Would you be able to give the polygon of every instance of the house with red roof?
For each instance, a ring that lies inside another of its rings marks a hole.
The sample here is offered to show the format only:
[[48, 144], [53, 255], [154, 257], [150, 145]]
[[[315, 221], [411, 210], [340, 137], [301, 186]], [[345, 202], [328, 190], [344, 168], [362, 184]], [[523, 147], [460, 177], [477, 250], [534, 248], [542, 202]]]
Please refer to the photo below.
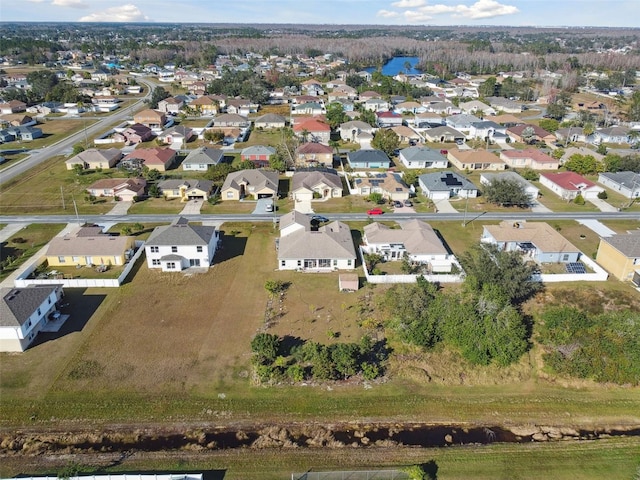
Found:
[[556, 137], [551, 133], [536, 125], [530, 124], [523, 124], [510, 127], [507, 130], [507, 135], [515, 142], [529, 143], [533, 141], [548, 143], [556, 141]]
[[143, 166], [163, 172], [171, 168], [175, 160], [177, 152], [170, 148], [159, 148], [143, 148], [137, 149], [125, 156], [122, 160], [123, 163], [133, 160], [138, 160], [142, 162]]
[[582, 194], [583, 198], [588, 199], [595, 199], [600, 192], [605, 190], [593, 182], [574, 172], [550, 172], [550, 173], [540, 173], [540, 183], [555, 193], [563, 199], [568, 200], [574, 200], [578, 194]]
[[326, 145], [315, 142], [309, 142], [301, 144], [297, 149], [295, 158], [296, 164], [303, 167], [316, 166], [321, 166], [332, 167], [333, 163], [333, 149]]
[[391, 127], [398, 126], [402, 125], [403, 117], [399, 114], [394, 112], [386, 111], [387, 112], [381, 111], [376, 112], [376, 122], [379, 127]]
[[294, 125], [293, 128], [295, 134], [304, 140], [328, 144], [330, 137], [331, 129], [327, 124], [315, 119], [311, 119], [299, 124]]
[[534, 148], [522, 150], [505, 150], [501, 152], [500, 157], [510, 168], [530, 168], [536, 170], [557, 170], [559, 167], [559, 161], [539, 150]]

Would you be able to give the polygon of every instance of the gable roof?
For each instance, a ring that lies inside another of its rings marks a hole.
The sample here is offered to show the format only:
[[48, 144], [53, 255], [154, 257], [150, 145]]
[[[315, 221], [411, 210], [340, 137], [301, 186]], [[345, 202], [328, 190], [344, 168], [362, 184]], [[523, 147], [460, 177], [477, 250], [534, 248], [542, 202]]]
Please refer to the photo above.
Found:
[[507, 131], [516, 135], [521, 136], [524, 130], [528, 128], [532, 128], [535, 136], [542, 138], [548, 137], [550, 136], [556, 138], [553, 134], [545, 130], [537, 125], [531, 124], [521, 124], [523, 125], [518, 125], [508, 128]]
[[579, 249], [572, 244], [552, 227], [548, 224], [543, 222], [529, 222], [523, 221], [515, 222], [506, 220], [497, 225], [484, 225], [484, 229], [498, 242], [528, 242], [533, 243], [541, 252], [579, 252]]
[[281, 231], [292, 225], [299, 225], [307, 230], [311, 230], [311, 219], [308, 215], [304, 214], [297, 210], [292, 210], [292, 211], [281, 216], [279, 222], [279, 227], [280, 231]]
[[377, 243], [402, 243], [409, 254], [417, 255], [436, 254], [448, 254], [448, 252], [431, 226], [423, 221], [415, 219], [404, 222], [399, 222], [401, 229], [393, 229], [383, 224], [376, 222], [364, 226], [364, 230], [368, 243], [372, 244]]
[[256, 118], [254, 121], [255, 124], [264, 123], [266, 124], [271, 123], [286, 123], [286, 119], [284, 116], [272, 113], [268, 113]]
[[356, 255], [353, 241], [349, 227], [342, 222], [334, 221], [320, 228], [316, 231], [312, 231], [308, 229], [296, 231], [279, 239], [278, 254], [278, 259], [324, 258], [325, 259], [354, 259]]
[[453, 171], [444, 171], [440, 172], [425, 174], [419, 176], [420, 183], [425, 186], [426, 189], [432, 192], [439, 191], [450, 191], [454, 187], [459, 187], [464, 190], [477, 190], [477, 187], [465, 177]]
[[61, 286], [57, 285], [38, 285], [38, 286], [19, 288], [4, 288], [0, 289], [0, 327], [19, 327], [23, 325], [52, 292], [56, 291]]
[[242, 149], [241, 154], [242, 156], [251, 155], [268, 155], [268, 156], [276, 154], [276, 149], [272, 147], [268, 146], [260, 145], [250, 146]]
[[386, 153], [380, 150], [370, 149], [364, 149], [346, 153], [349, 163], [356, 163], [379, 162], [390, 162], [390, 160]]
[[553, 183], [568, 191], [578, 191], [582, 189], [577, 186], [579, 185], [584, 185], [584, 188], [596, 187], [595, 183], [574, 172], [566, 171], [568, 172], [561, 172], [541, 173], [540, 176], [546, 178]]
[[188, 220], [183, 217], [179, 217], [173, 221], [170, 225], [156, 227], [149, 237], [146, 243], [147, 246], [188, 246], [197, 245], [204, 246], [209, 245], [211, 240], [215, 235], [216, 228], [212, 226], [196, 225], [189, 225]]
[[276, 192], [278, 189], [278, 172], [264, 170], [262, 169], [247, 169], [228, 174], [222, 187], [222, 190], [233, 188], [239, 190], [242, 184], [246, 184], [254, 186], [258, 189], [268, 188]]
[[142, 160], [147, 164], [151, 164], [151, 165], [160, 163], [164, 165], [176, 155], [176, 151], [170, 148], [147, 148], [137, 149], [125, 156], [123, 160], [138, 159]]
[[66, 256], [70, 255], [85, 256], [108, 256], [121, 255], [130, 245], [132, 236], [114, 236], [103, 234], [86, 236], [68, 235], [61, 237], [54, 237], [49, 243], [46, 254], [48, 256]]
[[67, 161], [67, 163], [76, 163], [80, 161], [84, 163], [101, 162], [106, 162], [108, 163], [114, 159], [118, 160], [122, 157], [122, 153], [118, 148], [100, 149], [92, 148], [81, 152]]
[[105, 178], [96, 181], [87, 188], [87, 190], [108, 189], [113, 189], [120, 186], [119, 190], [126, 188], [129, 188], [135, 191], [137, 191], [142, 187], [146, 186], [146, 180], [139, 178]]
[[158, 183], [158, 187], [162, 190], [174, 190], [183, 187], [187, 189], [198, 189], [206, 192], [210, 192], [213, 188], [213, 182], [208, 180], [196, 179], [168, 179]]
[[336, 189], [343, 189], [341, 178], [335, 172], [314, 170], [314, 171], [306, 171], [295, 172], [292, 177], [292, 185], [291, 190], [294, 192], [301, 188], [306, 188], [310, 190], [320, 184], [325, 184]]
[[436, 150], [429, 147], [423, 146], [414, 146], [405, 148], [400, 151], [400, 153], [406, 161], [418, 161], [445, 162], [449, 162], [446, 158]]
[[297, 150], [297, 154], [333, 154], [333, 150], [332, 147], [316, 142], [307, 142], [299, 146]]
[[533, 148], [522, 150], [503, 150], [500, 154], [510, 159], [530, 159], [535, 162], [541, 164], [557, 164], [559, 161], [553, 158], [541, 151], [537, 149]]
[[353, 180], [356, 186], [360, 188], [367, 186], [377, 187], [389, 193], [403, 193], [409, 190], [409, 188], [400, 177], [398, 174], [387, 172], [377, 174], [372, 177], [354, 177]]
[[456, 159], [462, 164], [481, 163], [489, 163], [504, 164], [504, 162], [498, 157], [492, 153], [485, 150], [468, 150], [450, 149], [448, 152], [450, 156]]
[[640, 258], [640, 230], [624, 234], [619, 234], [601, 238], [601, 241], [609, 244], [625, 256], [629, 258]]
[[218, 164], [221, 160], [223, 156], [223, 151], [219, 149], [215, 149], [204, 146], [195, 149], [189, 152], [189, 153], [182, 163], [183, 165], [196, 164], [214, 165]]
[[632, 171], [621, 171], [619, 172], [605, 172], [598, 174], [602, 177], [604, 177], [617, 184], [622, 185], [630, 189], [640, 188], [640, 174]]
[[318, 120], [312, 119], [297, 124], [292, 127], [295, 132], [301, 132], [305, 130], [309, 132], [330, 132], [330, 126]]

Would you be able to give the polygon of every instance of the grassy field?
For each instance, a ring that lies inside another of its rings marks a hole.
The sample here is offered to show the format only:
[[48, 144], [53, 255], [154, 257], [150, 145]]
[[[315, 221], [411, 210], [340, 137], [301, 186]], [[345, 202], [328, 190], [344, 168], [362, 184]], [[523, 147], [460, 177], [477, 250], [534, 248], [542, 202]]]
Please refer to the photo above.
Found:
[[0, 209], [5, 214], [15, 215], [26, 214], [73, 214], [74, 210], [73, 201], [75, 200], [79, 214], [99, 214], [108, 212], [114, 204], [108, 199], [99, 199], [94, 204], [86, 200], [86, 188], [98, 179], [123, 176], [116, 169], [106, 170], [101, 173], [93, 172], [78, 176], [72, 171], [66, 169], [65, 156], [56, 156], [47, 160], [37, 168], [14, 180], [3, 184], [0, 194]]
[[24, 142], [19, 146], [25, 146], [32, 149], [39, 149], [50, 145], [66, 137], [91, 126], [97, 120], [65, 119], [55, 119], [36, 125], [43, 131], [43, 137], [37, 139], [29, 142]]
[[0, 273], [0, 280], [2, 280], [13, 272], [28, 259], [44, 246], [58, 233], [62, 230], [63, 225], [59, 224], [30, 224], [19, 231], [4, 242], [0, 243], [0, 261], [5, 261], [9, 256], [15, 259], [9, 266]]
[[[545, 378], [536, 348], [510, 369], [470, 367], [453, 352], [431, 352], [425, 356], [398, 343], [396, 359], [390, 365], [391, 378], [366, 390], [361, 384], [335, 385], [330, 392], [322, 385], [266, 387], [251, 386], [249, 338], [265, 327], [267, 298], [263, 285], [268, 278], [292, 283], [267, 330], [285, 336], [328, 342], [328, 330], [339, 333], [338, 341], [354, 341], [364, 334], [383, 334], [372, 325], [383, 320], [377, 303], [386, 287], [368, 285], [353, 295], [337, 292], [337, 274], [304, 274], [275, 271], [274, 231], [271, 225], [224, 224], [223, 249], [216, 255], [215, 266], [203, 275], [177, 275], [151, 271], [140, 265], [133, 280], [116, 290], [105, 289], [67, 290], [71, 318], [59, 334], [40, 334], [36, 345], [23, 354], [0, 355], [1, 427], [24, 425], [46, 428], [74, 421], [87, 425], [117, 422], [158, 422], [201, 421], [231, 422], [350, 421], [376, 418], [397, 421], [462, 422], [493, 424], [550, 424], [555, 425], [626, 424], [639, 421], [640, 389]], [[605, 297], [615, 290], [615, 303], [633, 305], [634, 291], [616, 281], [591, 287], [588, 292], [602, 291]], [[553, 300], [555, 290], [569, 299], [578, 285], [548, 288], [544, 296]], [[457, 239], [451, 241], [454, 251], [459, 248]], [[467, 372], [463, 383], [461, 372]]]

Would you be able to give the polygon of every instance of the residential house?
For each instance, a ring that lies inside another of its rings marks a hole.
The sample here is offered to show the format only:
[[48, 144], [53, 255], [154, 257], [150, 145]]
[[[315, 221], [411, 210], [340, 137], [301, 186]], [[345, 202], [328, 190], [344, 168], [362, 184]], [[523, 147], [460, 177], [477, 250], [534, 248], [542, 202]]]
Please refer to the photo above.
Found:
[[256, 106], [252, 106], [251, 101], [247, 99], [235, 98], [229, 98], [226, 103], [226, 112], [229, 114], [235, 114], [247, 117], [249, 116], [249, 114], [256, 111]]
[[388, 111], [390, 107], [388, 102], [380, 98], [372, 98], [367, 100], [362, 104], [364, 109], [369, 111], [378, 112]]
[[100, 169], [109, 169], [115, 167], [120, 159], [123, 157], [122, 153], [118, 148], [100, 149], [92, 148], [83, 151], [71, 158], [65, 161], [67, 171], [68, 170], [73, 170], [76, 165], [81, 165], [84, 170], [89, 169], [93, 170]]
[[632, 281], [636, 286], [640, 286], [640, 230], [636, 230], [625, 234], [619, 234], [601, 238], [596, 257], [596, 262], [621, 281]]
[[5, 124], [9, 126], [32, 126], [37, 124], [36, 120], [34, 120], [31, 116], [20, 113], [18, 114], [11, 114], [3, 115], [0, 119], [0, 124]]
[[162, 195], [168, 199], [179, 198], [182, 203], [190, 200], [200, 200], [207, 201], [213, 189], [213, 182], [208, 180], [188, 179], [167, 179], [158, 183], [158, 187]]
[[267, 113], [259, 117], [254, 120], [254, 125], [256, 129], [271, 129], [284, 128], [286, 125], [286, 120], [284, 116], [276, 114], [271, 113]]
[[22, 112], [26, 111], [27, 106], [24, 102], [17, 100], [12, 100], [5, 103], [0, 103], [0, 114], [10, 114]]
[[505, 172], [493, 173], [483, 172], [480, 177], [480, 183], [483, 185], [488, 185], [495, 180], [507, 180], [517, 182], [522, 187], [529, 197], [532, 203], [539, 197], [539, 189], [514, 171], [506, 171]]
[[87, 188], [87, 192], [94, 197], [108, 197], [117, 198], [122, 201], [129, 202], [134, 201], [135, 198], [144, 196], [146, 184], [146, 180], [142, 178], [104, 178], [96, 181]]
[[570, 127], [559, 128], [555, 133], [556, 138], [560, 142], [564, 142], [565, 146], [569, 142], [587, 142], [588, 136], [584, 134], [584, 129], [581, 127], [574, 126]]
[[356, 195], [368, 196], [375, 192], [381, 194], [383, 199], [394, 201], [401, 201], [409, 199], [411, 193], [410, 189], [402, 179], [400, 175], [392, 172], [387, 172], [365, 177], [353, 177], [353, 190]]
[[9, 136], [12, 137], [12, 140], [30, 141], [43, 137], [43, 133], [41, 129], [36, 127], [30, 126], [18, 125], [20, 126], [10, 126], [6, 129], [5, 129]]
[[373, 150], [360, 150], [349, 152], [347, 154], [347, 161], [351, 168], [355, 170], [365, 168], [365, 169], [374, 168], [381, 168], [388, 169], [390, 166], [390, 160], [386, 153], [380, 150], [371, 149]]
[[133, 117], [134, 123], [139, 123], [153, 129], [160, 129], [164, 126], [167, 121], [165, 113], [150, 109], [146, 109], [136, 113]]
[[320, 115], [325, 115], [326, 111], [324, 104], [319, 103], [314, 101], [315, 102], [308, 102], [300, 104], [293, 104], [291, 107], [291, 115], [305, 115], [309, 116]]
[[183, 148], [189, 140], [194, 137], [195, 133], [191, 128], [180, 125], [172, 127], [158, 135], [158, 139], [164, 143], [170, 145], [177, 144]]
[[497, 156], [490, 152], [485, 150], [475, 150], [471, 149], [467, 150], [449, 149], [447, 157], [451, 164], [460, 170], [467, 170], [471, 171], [478, 170], [505, 170], [507, 166], [504, 161]]
[[199, 113], [204, 116], [212, 116], [217, 115], [220, 109], [220, 105], [219, 101], [214, 99], [210, 96], [205, 95], [195, 99], [189, 104], [189, 108], [193, 109]]
[[515, 149], [511, 150], [503, 150], [500, 154], [500, 159], [504, 161], [510, 168], [530, 168], [536, 170], [558, 170], [560, 161], [535, 148], [529, 148], [524, 150], [519, 150]]
[[399, 155], [399, 159], [407, 168], [412, 169], [439, 168], [446, 168], [448, 165], [448, 160], [438, 151], [426, 146], [413, 146], [400, 150]]
[[425, 197], [434, 201], [442, 200], [446, 200], [452, 197], [473, 198], [477, 197], [479, 192], [477, 187], [465, 177], [453, 171], [445, 171], [443, 172], [425, 174], [418, 176], [419, 185]]
[[106, 266], [123, 266], [132, 255], [135, 247], [135, 237], [122, 235], [116, 236], [101, 233], [101, 229], [82, 227], [78, 230], [60, 237], [55, 237], [49, 242], [45, 256], [47, 263], [49, 267]]
[[321, 199], [325, 199], [342, 197], [343, 191], [343, 187], [341, 179], [338, 175], [335, 170], [330, 169], [322, 170], [298, 171], [293, 174], [291, 182], [291, 191], [294, 202], [306, 201], [310, 201], [315, 198]]
[[426, 112], [422, 113], [419, 113], [415, 115], [414, 119], [407, 118], [407, 122], [414, 125], [417, 128], [433, 128], [444, 125], [444, 120], [442, 116], [436, 113], [432, 112]]
[[597, 198], [597, 194], [605, 190], [591, 181], [574, 172], [546, 172], [540, 174], [540, 183], [565, 200], [574, 200], [579, 193], [586, 199]]
[[122, 161], [139, 160], [143, 166], [163, 172], [171, 168], [175, 161], [177, 152], [170, 148], [157, 148], [139, 148], [130, 153], [123, 158]]
[[376, 122], [377, 126], [382, 128], [386, 127], [390, 127], [402, 125], [403, 121], [403, 117], [399, 114], [394, 112], [388, 111], [379, 111], [375, 113], [376, 117]]
[[604, 160], [604, 156], [586, 147], [569, 147], [564, 150], [564, 154], [559, 160], [560, 165], [564, 165], [563, 164], [574, 155], [589, 156], [593, 157], [597, 162], [601, 162]]
[[113, 111], [119, 108], [120, 101], [117, 97], [107, 96], [97, 96], [94, 98], [92, 98], [91, 102], [93, 106], [93, 110], [97, 112], [102, 112], [104, 113]]
[[476, 123], [482, 120], [474, 115], [468, 114], [460, 114], [458, 115], [452, 115], [445, 118], [445, 124], [450, 127], [454, 129], [463, 133], [468, 134], [470, 131], [473, 123]]
[[452, 115], [461, 114], [461, 109], [452, 103], [448, 101], [442, 101], [430, 104], [428, 107], [429, 111], [442, 115]]
[[326, 145], [314, 142], [308, 142], [302, 144], [296, 149], [295, 162], [297, 166], [308, 167], [320, 166], [331, 167], [333, 166], [333, 149]]
[[497, 123], [506, 127], [511, 127], [525, 124], [523, 120], [511, 114], [503, 114], [501, 115], [491, 116], [484, 119]]
[[[521, 113], [523, 109], [523, 105], [521, 103], [502, 97], [487, 97], [486, 99], [489, 103], [489, 104], [495, 111], [502, 112], [506, 114], [510, 114]], [[495, 113], [492, 114], [495, 115]]]
[[250, 161], [254, 163], [257, 167], [264, 167], [268, 166], [271, 158], [276, 153], [276, 149], [272, 147], [268, 146], [258, 145], [242, 148], [241, 155], [241, 161]]
[[321, 121], [314, 119], [310, 119], [301, 123], [297, 123], [293, 126], [293, 130], [296, 135], [304, 141], [312, 141], [327, 144], [330, 140], [331, 129], [329, 125]]
[[219, 115], [214, 118], [214, 127], [231, 127], [242, 128], [249, 127], [251, 123], [248, 118], [240, 115], [227, 113]]
[[414, 145], [422, 141], [423, 137], [414, 130], [408, 126], [404, 125], [401, 125], [388, 128], [393, 131], [398, 137], [400, 143], [410, 143]]
[[127, 145], [132, 145], [137, 144], [151, 140], [154, 136], [153, 130], [147, 126], [139, 123], [136, 123], [113, 135], [113, 139], [117, 142], [123, 142]]
[[570, 263], [577, 262], [581, 255], [580, 250], [572, 244], [546, 222], [531, 222], [506, 220], [497, 225], [484, 225], [481, 242], [497, 245], [501, 250], [521, 252], [523, 256], [539, 263]]
[[466, 139], [466, 135], [463, 133], [455, 129], [448, 126], [438, 126], [440, 127], [431, 128], [424, 131], [423, 135], [427, 141], [431, 142], [450, 143], [458, 141], [458, 140], [463, 141]]
[[399, 261], [405, 259], [412, 263], [426, 265], [431, 272], [447, 273], [451, 272], [452, 266], [456, 262], [454, 255], [450, 254], [436, 233], [430, 225], [420, 220], [415, 219], [410, 221], [398, 222], [401, 229], [395, 229], [381, 223], [375, 222], [364, 226], [363, 249], [367, 253], [381, 255], [385, 261]]
[[230, 200], [240, 200], [250, 196], [254, 199], [277, 197], [278, 193], [278, 188], [279, 176], [278, 172], [259, 169], [250, 169], [230, 173], [226, 178], [221, 189], [221, 198], [223, 201]]
[[343, 141], [347, 141], [351, 142], [356, 143], [359, 135], [364, 132], [368, 134], [373, 135], [375, 128], [365, 122], [357, 120], [353, 120], [341, 124], [339, 128], [340, 137]]
[[21, 352], [26, 350], [57, 310], [60, 302], [64, 295], [62, 285], [40, 285], [20, 288], [0, 288], [0, 352]]
[[278, 270], [294, 270], [303, 271], [326, 272], [337, 270], [353, 270], [356, 265], [356, 253], [350, 229], [346, 224], [336, 221], [330, 223], [315, 230], [311, 227], [308, 216], [293, 211], [282, 216], [280, 220], [281, 235], [277, 242]]
[[598, 129], [594, 132], [594, 143], [597, 144], [603, 143], [620, 144], [629, 143], [630, 139], [629, 135], [630, 131], [627, 127], [618, 126], [609, 127]]
[[394, 106], [394, 111], [401, 114], [408, 113], [418, 114], [419, 113], [424, 113], [427, 111], [427, 107], [424, 106], [420, 103], [413, 101], [406, 101], [398, 104]]
[[195, 225], [190, 225], [187, 219], [179, 217], [169, 225], [156, 227], [149, 237], [145, 244], [145, 251], [148, 269], [160, 269], [164, 272], [170, 272], [181, 271], [187, 268], [196, 267], [208, 267], [212, 264], [219, 241], [219, 233], [215, 226]]
[[177, 115], [180, 111], [184, 105], [183, 101], [175, 97], [169, 97], [158, 102], [158, 110], [166, 114], [170, 114]]
[[493, 107], [486, 104], [478, 100], [474, 100], [467, 102], [460, 102], [459, 107], [464, 114], [470, 114], [474, 115], [479, 114], [483, 117], [489, 115], [495, 115], [496, 111]]
[[218, 164], [223, 158], [223, 150], [211, 148], [206, 146], [204, 147], [200, 147], [190, 151], [182, 163], [182, 169], [186, 171], [207, 171], [210, 167]]
[[535, 142], [552, 143], [556, 141], [556, 137], [551, 133], [536, 125], [530, 124], [522, 124], [507, 128], [507, 135], [515, 142], [528, 143]]
[[373, 91], [372, 92], [371, 90], [360, 93], [358, 97], [360, 102], [363, 103], [371, 99], [372, 99], [376, 98], [381, 100], [382, 96], [380, 93]]
[[630, 171], [612, 172], [599, 173], [598, 182], [629, 199], [636, 198], [640, 198], [640, 174]]
[[507, 137], [506, 133], [507, 127], [501, 125], [490, 120], [483, 121], [472, 123], [469, 132], [469, 138], [494, 141], [506, 141]]

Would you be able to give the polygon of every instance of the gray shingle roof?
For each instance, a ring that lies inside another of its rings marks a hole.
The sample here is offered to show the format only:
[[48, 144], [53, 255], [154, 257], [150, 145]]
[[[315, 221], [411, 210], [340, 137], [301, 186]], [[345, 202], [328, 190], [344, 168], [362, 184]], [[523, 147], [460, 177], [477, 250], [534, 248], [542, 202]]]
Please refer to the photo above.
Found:
[[340, 177], [335, 173], [319, 171], [311, 171], [307, 172], [297, 172], [293, 174], [291, 191], [294, 192], [299, 189], [302, 188], [312, 189], [322, 183], [326, 184], [337, 189], [342, 189], [342, 183]]
[[349, 152], [347, 155], [349, 163], [356, 163], [379, 162], [390, 162], [389, 158], [383, 151], [379, 150], [356, 150], [358, 151]]
[[0, 289], [0, 326], [5, 327], [18, 327], [24, 324], [28, 319], [53, 291], [60, 287], [59, 285], [43, 285], [41, 286], [18, 288], [4, 288]]
[[640, 231], [635, 231], [631, 233], [614, 235], [607, 238], [602, 238], [603, 241], [608, 243], [628, 258], [636, 258], [640, 257]]
[[609, 172], [601, 173], [600, 175], [620, 185], [624, 184], [626, 187], [631, 188], [635, 186], [640, 186], [640, 174], [630, 171], [622, 171], [613, 173]]
[[208, 245], [215, 234], [216, 229], [212, 226], [203, 226], [189, 225], [185, 218], [180, 217], [171, 224], [155, 228], [146, 243], [147, 246], [175, 246]]
[[335, 221], [318, 229], [318, 231], [301, 230], [280, 238], [279, 242], [278, 259], [297, 259], [308, 258], [317, 259], [321, 258], [332, 259], [352, 259], [356, 257], [354, 244], [349, 227], [345, 224], [337, 221]]
[[162, 190], [171, 190], [178, 189], [184, 185], [187, 189], [192, 189], [196, 188], [206, 192], [210, 192], [213, 187], [213, 182], [208, 180], [190, 179], [169, 179], [158, 183], [158, 187]]
[[404, 149], [400, 152], [404, 158], [408, 161], [427, 161], [436, 162], [447, 161], [447, 159], [437, 151], [431, 148], [427, 147], [417, 146], [413, 146]]
[[278, 172], [269, 171], [258, 169], [248, 169], [230, 173], [227, 176], [221, 190], [224, 190], [231, 188], [240, 189], [241, 184], [247, 184], [256, 187], [256, 189], [269, 188], [276, 192], [278, 191]]
[[402, 243], [409, 254], [416, 255], [440, 255], [448, 253], [442, 242], [430, 225], [420, 220], [415, 219], [405, 222], [400, 222], [401, 230], [391, 228], [383, 224], [375, 222], [364, 227], [364, 231], [367, 240], [370, 244], [391, 243]]
[[420, 183], [426, 187], [430, 191], [451, 191], [451, 185], [450, 187], [451, 180], [461, 183], [462, 185], [456, 185], [465, 190], [477, 190], [477, 187], [471, 182], [464, 177], [452, 171], [444, 171], [442, 172], [425, 174], [419, 176]]
[[183, 165], [196, 164], [216, 165], [220, 162], [223, 156], [223, 152], [222, 150], [210, 148], [205, 146], [206, 147], [200, 147], [191, 151], [183, 161]]

